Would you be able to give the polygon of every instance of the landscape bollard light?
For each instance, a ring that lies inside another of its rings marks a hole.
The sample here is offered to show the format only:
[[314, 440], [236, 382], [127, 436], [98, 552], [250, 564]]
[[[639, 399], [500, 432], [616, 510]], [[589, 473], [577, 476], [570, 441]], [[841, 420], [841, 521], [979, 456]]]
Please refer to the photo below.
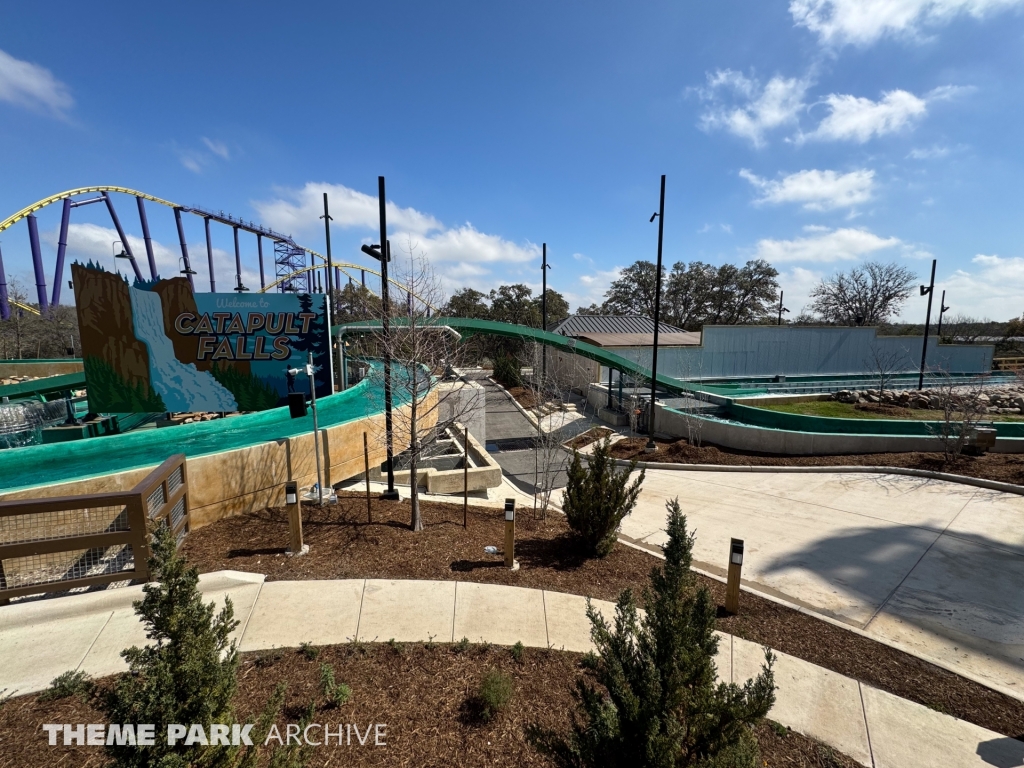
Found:
[[505, 535], [504, 558], [504, 565], [514, 571], [518, 570], [519, 566], [514, 557], [515, 525], [515, 498], [506, 498], [504, 510], [505, 516]]
[[730, 545], [730, 554], [725, 604], [725, 610], [731, 614], [737, 614], [739, 610], [739, 603], [741, 572], [744, 550], [744, 541], [733, 538]]
[[290, 546], [287, 553], [289, 556], [302, 555], [308, 552], [308, 546], [303, 544], [303, 538], [301, 512], [301, 506], [298, 494], [298, 484], [294, 481], [287, 481], [285, 487], [286, 504], [288, 512], [290, 535]]

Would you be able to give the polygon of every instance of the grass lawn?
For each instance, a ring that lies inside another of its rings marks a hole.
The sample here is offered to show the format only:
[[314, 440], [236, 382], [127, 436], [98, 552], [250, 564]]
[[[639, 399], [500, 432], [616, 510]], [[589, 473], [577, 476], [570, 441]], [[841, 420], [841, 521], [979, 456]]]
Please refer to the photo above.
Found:
[[[889, 412], [879, 411], [859, 410], [852, 404], [829, 400], [816, 401], [756, 406], [763, 409], [789, 413], [822, 417], [864, 419], [886, 419], [941, 420], [941, 411], [892, 407]], [[995, 421], [1024, 421], [1024, 416], [1000, 414], [987, 414], [984, 420]]]

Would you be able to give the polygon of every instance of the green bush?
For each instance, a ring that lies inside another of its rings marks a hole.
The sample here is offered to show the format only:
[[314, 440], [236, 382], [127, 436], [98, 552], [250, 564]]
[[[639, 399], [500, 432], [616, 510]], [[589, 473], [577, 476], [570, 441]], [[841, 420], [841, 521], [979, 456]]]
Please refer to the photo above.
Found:
[[327, 700], [329, 705], [333, 707], [337, 707], [346, 703], [351, 698], [351, 690], [349, 686], [343, 683], [336, 682], [333, 668], [327, 664], [321, 664], [320, 669], [320, 677], [321, 691]]
[[765, 648], [765, 663], [758, 676], [742, 685], [717, 683], [714, 658], [719, 644], [714, 632], [716, 606], [707, 588], [698, 585], [691, 567], [693, 540], [676, 499], [668, 503], [668, 537], [664, 565], [653, 569], [642, 599], [647, 613], [642, 617], [630, 589], [620, 595], [612, 625], [589, 602], [587, 611], [597, 652], [590, 665], [595, 683], [581, 678], [574, 693], [576, 712], [568, 736], [533, 726], [527, 731], [530, 742], [562, 768], [673, 768], [680, 765], [704, 768], [754, 768], [759, 765], [757, 747], [750, 728], [764, 718], [775, 702], [772, 653]]
[[513, 658], [517, 663], [521, 663], [523, 659], [525, 648], [521, 641], [517, 641], [511, 648], [511, 654]]
[[521, 368], [519, 363], [514, 357], [507, 355], [502, 355], [495, 358], [493, 370], [493, 377], [498, 383], [507, 388], [522, 387]]
[[643, 469], [631, 485], [628, 480], [636, 465], [636, 460], [619, 473], [610, 454], [610, 437], [596, 443], [584, 467], [579, 453], [575, 451], [568, 472], [567, 484], [563, 496], [563, 508], [569, 528], [581, 539], [589, 556], [603, 557], [610, 553], [615, 544], [617, 532], [622, 520], [631, 513], [636, 504], [645, 475]]
[[74, 696], [85, 697], [92, 691], [93, 684], [88, 674], [82, 671], [73, 671], [69, 670], [56, 677], [45, 691], [40, 694], [39, 700], [44, 701], [58, 700]]
[[314, 661], [320, 656], [320, 649], [316, 646], [309, 642], [301, 642], [299, 649], [300, 653], [309, 661]]
[[[158, 527], [154, 535], [149, 567], [154, 581], [143, 588], [144, 598], [133, 603], [153, 644], [126, 649], [121, 655], [128, 663], [130, 673], [121, 675], [100, 705], [110, 723], [154, 723], [157, 733], [166, 734], [168, 724], [201, 724], [208, 730], [212, 723], [235, 724], [232, 703], [237, 681], [238, 653], [230, 635], [237, 625], [229, 597], [221, 611], [215, 613], [215, 603], [204, 604], [198, 588], [198, 572], [176, 553], [176, 539], [167, 526]], [[157, 738], [153, 746], [107, 745], [108, 752], [118, 768], [184, 768], [191, 765], [209, 768], [249, 768], [256, 765], [257, 748], [177, 743], [169, 746], [165, 739]], [[277, 690], [250, 735], [254, 745], [262, 744], [283, 700], [283, 688]]]
[[482, 679], [475, 703], [479, 717], [484, 722], [489, 722], [499, 713], [507, 708], [512, 699], [513, 689], [512, 679], [499, 670], [493, 669], [487, 672]]

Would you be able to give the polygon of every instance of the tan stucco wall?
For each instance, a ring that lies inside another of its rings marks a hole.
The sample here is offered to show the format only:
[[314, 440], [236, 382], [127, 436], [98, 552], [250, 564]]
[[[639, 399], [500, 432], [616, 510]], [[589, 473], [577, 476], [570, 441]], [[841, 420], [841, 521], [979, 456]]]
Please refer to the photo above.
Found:
[[[191, 527], [196, 529], [222, 518], [284, 504], [284, 482], [292, 480], [307, 488], [316, 481], [316, 462], [313, 436], [311, 432], [299, 436], [188, 459], [187, 466]], [[367, 433], [371, 466], [384, 460], [387, 454], [383, 443], [384, 419], [381, 415], [322, 429], [321, 451], [327, 486], [364, 472], [363, 433]], [[130, 490], [156, 467], [149, 467], [110, 475], [1, 494], [0, 501], [123, 491]], [[394, 444], [396, 454], [408, 445], [408, 428], [401, 426], [407, 422], [396, 414]]]

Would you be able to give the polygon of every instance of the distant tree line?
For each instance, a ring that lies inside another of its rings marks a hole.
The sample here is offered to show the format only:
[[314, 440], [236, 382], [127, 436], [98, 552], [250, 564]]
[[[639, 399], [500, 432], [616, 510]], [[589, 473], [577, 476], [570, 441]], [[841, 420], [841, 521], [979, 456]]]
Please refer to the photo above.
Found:
[[81, 356], [81, 350], [76, 311], [73, 306], [61, 305], [51, 306], [46, 314], [37, 314], [39, 307], [37, 303], [30, 302], [26, 288], [16, 278], [9, 281], [7, 288], [11, 314], [9, 320], [0, 322], [0, 359], [49, 359], [70, 357], [69, 350], [76, 356]]

